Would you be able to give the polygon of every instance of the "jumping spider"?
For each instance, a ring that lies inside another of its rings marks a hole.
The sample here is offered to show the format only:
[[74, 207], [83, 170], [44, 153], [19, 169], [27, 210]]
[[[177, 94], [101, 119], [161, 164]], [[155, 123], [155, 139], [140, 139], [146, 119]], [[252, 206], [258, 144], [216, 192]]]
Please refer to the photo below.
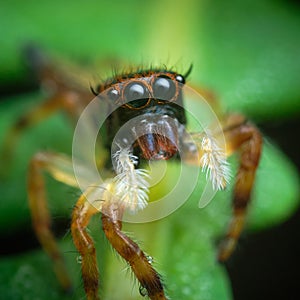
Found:
[[[98, 299], [99, 277], [94, 243], [87, 230], [91, 217], [98, 213], [102, 214], [102, 228], [108, 240], [119, 255], [127, 261], [140, 284], [143, 293], [153, 300], [167, 299], [161, 279], [148, 257], [131, 238], [122, 232], [122, 217], [125, 210], [136, 212], [147, 206], [148, 194], [147, 172], [143, 168], [143, 162], [151, 160], [167, 160], [176, 156], [179, 147], [184, 155], [182, 159], [199, 167], [207, 168], [216, 189], [223, 189], [228, 179], [226, 164], [226, 158], [236, 151], [240, 151], [240, 160], [233, 195], [233, 216], [225, 238], [219, 251], [219, 260], [224, 261], [232, 254], [243, 227], [246, 210], [250, 197], [261, 152], [262, 138], [257, 128], [244, 117], [236, 114], [228, 114], [219, 117], [226, 143], [226, 151], [219, 161], [214, 154], [218, 149], [208, 135], [197, 134], [202, 137], [196, 148], [191, 147], [187, 138], [186, 121], [182, 89], [188, 74], [182, 75], [168, 69], [150, 69], [125, 73], [115, 76], [91, 89], [96, 97], [104, 97], [102, 101], [109, 101], [118, 107], [109, 116], [104, 125], [106, 129], [106, 138], [102, 146], [105, 151], [110, 151], [116, 134], [121, 127], [129, 120], [136, 117], [142, 117], [128, 133], [134, 142], [130, 143], [125, 139], [117, 141], [118, 149], [112, 154], [117, 166], [114, 174], [112, 170], [112, 164], [106, 159], [98, 159], [98, 168], [107, 168], [113, 177], [107, 179], [94, 189], [100, 190], [101, 202], [93, 203], [88, 200], [88, 194], [93, 192], [93, 188], [89, 188], [78, 200], [72, 214], [71, 231], [74, 243], [81, 257], [82, 278], [87, 299]], [[56, 179], [71, 186], [78, 186], [73, 173], [72, 160], [64, 155], [52, 152], [40, 152], [33, 157], [30, 163], [28, 181], [29, 203], [34, 229], [41, 244], [53, 261], [55, 272], [62, 287], [67, 290], [72, 286], [59, 249], [50, 228], [50, 221], [44, 184], [43, 171], [46, 171]], [[20, 118], [11, 130], [5, 143], [6, 153], [11, 151], [20, 132], [59, 110], [63, 110], [73, 119], [77, 120], [84, 109], [94, 98], [81, 82], [64, 74], [38, 52], [34, 50], [30, 52], [31, 60], [42, 84], [51, 82], [52, 94], [45, 102]], [[209, 93], [201, 90], [207, 101], [214, 102]], [[150, 126], [153, 130], [147, 131]], [[162, 135], [158, 128], [164, 132]]]

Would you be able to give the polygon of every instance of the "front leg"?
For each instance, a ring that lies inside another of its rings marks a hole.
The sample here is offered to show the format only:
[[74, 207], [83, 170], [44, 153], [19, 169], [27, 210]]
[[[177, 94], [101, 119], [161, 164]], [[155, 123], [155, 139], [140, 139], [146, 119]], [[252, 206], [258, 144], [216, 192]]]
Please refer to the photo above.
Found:
[[87, 231], [87, 227], [90, 221], [91, 217], [95, 214], [100, 212], [89, 202], [88, 202], [85, 193], [79, 199], [75, 206], [72, 216], [72, 220], [71, 231], [74, 243], [77, 249], [81, 256], [81, 265], [82, 277], [86, 296], [88, 300], [99, 300], [98, 292], [99, 284], [99, 273], [97, 265], [96, 254], [94, 243]]
[[147, 257], [137, 244], [121, 231], [122, 227], [121, 217], [122, 219], [123, 210], [119, 205], [117, 208], [115, 204], [111, 203], [102, 207], [102, 224], [105, 235], [111, 244], [116, 250], [130, 265], [136, 277], [139, 281], [142, 287], [147, 290], [148, 297], [152, 300], [166, 300], [166, 298], [160, 276], [151, 264]]

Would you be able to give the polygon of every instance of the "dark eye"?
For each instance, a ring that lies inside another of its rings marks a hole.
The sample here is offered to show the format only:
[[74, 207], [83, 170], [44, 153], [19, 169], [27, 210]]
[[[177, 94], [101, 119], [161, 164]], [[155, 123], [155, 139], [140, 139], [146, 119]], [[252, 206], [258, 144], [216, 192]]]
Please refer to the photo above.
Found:
[[154, 82], [153, 86], [153, 90], [154, 96], [156, 99], [163, 100], [167, 100], [167, 101], [171, 100], [174, 96], [176, 92], [176, 88], [175, 84], [170, 78], [166, 77], [158, 77]]
[[119, 91], [116, 89], [112, 89], [108, 92], [108, 96], [110, 100], [115, 101], [119, 98]]
[[185, 84], [185, 79], [182, 75], [178, 74], [179, 75], [176, 75], [175, 79], [180, 83]]
[[149, 99], [149, 94], [146, 88], [143, 84], [137, 83], [132, 83], [128, 85], [127, 85], [124, 91], [124, 93], [125, 99], [129, 106], [136, 108], [140, 108], [144, 106], [148, 103]]

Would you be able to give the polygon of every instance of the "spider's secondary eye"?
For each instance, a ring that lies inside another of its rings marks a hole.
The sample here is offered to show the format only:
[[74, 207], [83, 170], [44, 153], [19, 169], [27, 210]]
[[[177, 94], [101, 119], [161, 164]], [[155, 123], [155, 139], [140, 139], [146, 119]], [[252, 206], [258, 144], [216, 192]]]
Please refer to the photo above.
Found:
[[155, 81], [153, 85], [153, 89], [154, 97], [160, 100], [171, 100], [174, 96], [176, 92], [176, 87], [173, 81], [167, 77], [158, 77]]
[[185, 84], [185, 78], [181, 75], [178, 74], [175, 78], [179, 83]]
[[139, 83], [132, 83], [128, 85], [127, 85], [124, 91], [124, 95], [126, 100], [128, 101], [129, 99], [128, 105], [135, 108], [140, 108], [144, 106], [148, 103], [149, 99], [149, 94], [145, 86]]
[[108, 92], [108, 96], [110, 100], [115, 101], [118, 99], [119, 95], [119, 91], [116, 89], [112, 89]]

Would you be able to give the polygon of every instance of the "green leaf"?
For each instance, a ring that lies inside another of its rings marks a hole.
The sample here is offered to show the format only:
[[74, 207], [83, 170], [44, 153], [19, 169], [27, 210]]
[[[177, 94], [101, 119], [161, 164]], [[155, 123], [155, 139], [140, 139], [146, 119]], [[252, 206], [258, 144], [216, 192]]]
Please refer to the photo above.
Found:
[[[186, 2], [163, 1], [141, 2], [137, 0], [106, 2], [80, 0], [75, 2], [44, 1], [38, 4], [34, 1], [2, 3], [0, 15], [0, 38], [1, 42], [0, 69], [0, 79], [3, 86], [24, 80], [24, 64], [21, 57], [21, 47], [29, 41], [42, 46], [50, 53], [70, 59], [93, 62], [97, 65], [97, 60], [116, 57], [126, 64], [130, 62], [136, 64], [145, 63], [174, 65], [183, 73], [193, 62], [194, 68], [189, 79], [190, 83], [207, 87], [217, 94], [225, 110], [242, 112], [256, 120], [262, 121], [289, 118], [300, 113], [300, 82], [299, 32], [300, 16], [289, 2], [273, 1], [192, 1]], [[154, 265], [162, 273], [170, 299], [232, 299], [229, 281], [224, 268], [215, 261], [217, 241], [224, 233], [231, 216], [230, 205], [232, 190], [232, 182], [226, 191], [218, 193], [212, 202], [204, 209], [198, 209], [198, 201], [203, 185], [203, 178], [188, 202], [168, 218], [149, 224], [138, 225], [126, 224], [125, 228], [154, 259]], [[30, 220], [26, 191], [26, 169], [31, 156], [40, 149], [56, 150], [69, 154], [73, 130], [63, 114], [59, 114], [24, 133], [16, 147], [13, 166], [6, 172], [7, 178], [0, 182], [2, 197], [0, 204], [0, 231], [6, 235], [30, 226]], [[294, 166], [271, 142], [266, 141], [249, 212], [248, 229], [259, 230], [277, 224], [287, 219], [299, 205], [299, 178]], [[52, 270], [51, 262], [41, 249], [27, 253], [0, 258], [0, 295], [5, 299], [71, 299], [62, 294]], [[96, 243], [101, 274], [102, 294], [105, 299], [141, 299], [137, 285], [128, 273], [126, 264], [115, 256], [99, 228], [99, 218], [91, 225], [91, 231]], [[0, 107], [0, 142], [16, 118], [26, 110], [37, 105], [42, 99], [42, 94], [33, 94], [7, 99]], [[79, 194], [47, 177], [48, 192], [54, 217], [69, 216]], [[68, 234], [61, 244], [75, 288], [74, 298], [84, 297], [80, 275], [80, 265]], [[231, 160], [236, 169], [237, 160], [234, 156]], [[102, 74], [100, 66], [93, 75]]]

